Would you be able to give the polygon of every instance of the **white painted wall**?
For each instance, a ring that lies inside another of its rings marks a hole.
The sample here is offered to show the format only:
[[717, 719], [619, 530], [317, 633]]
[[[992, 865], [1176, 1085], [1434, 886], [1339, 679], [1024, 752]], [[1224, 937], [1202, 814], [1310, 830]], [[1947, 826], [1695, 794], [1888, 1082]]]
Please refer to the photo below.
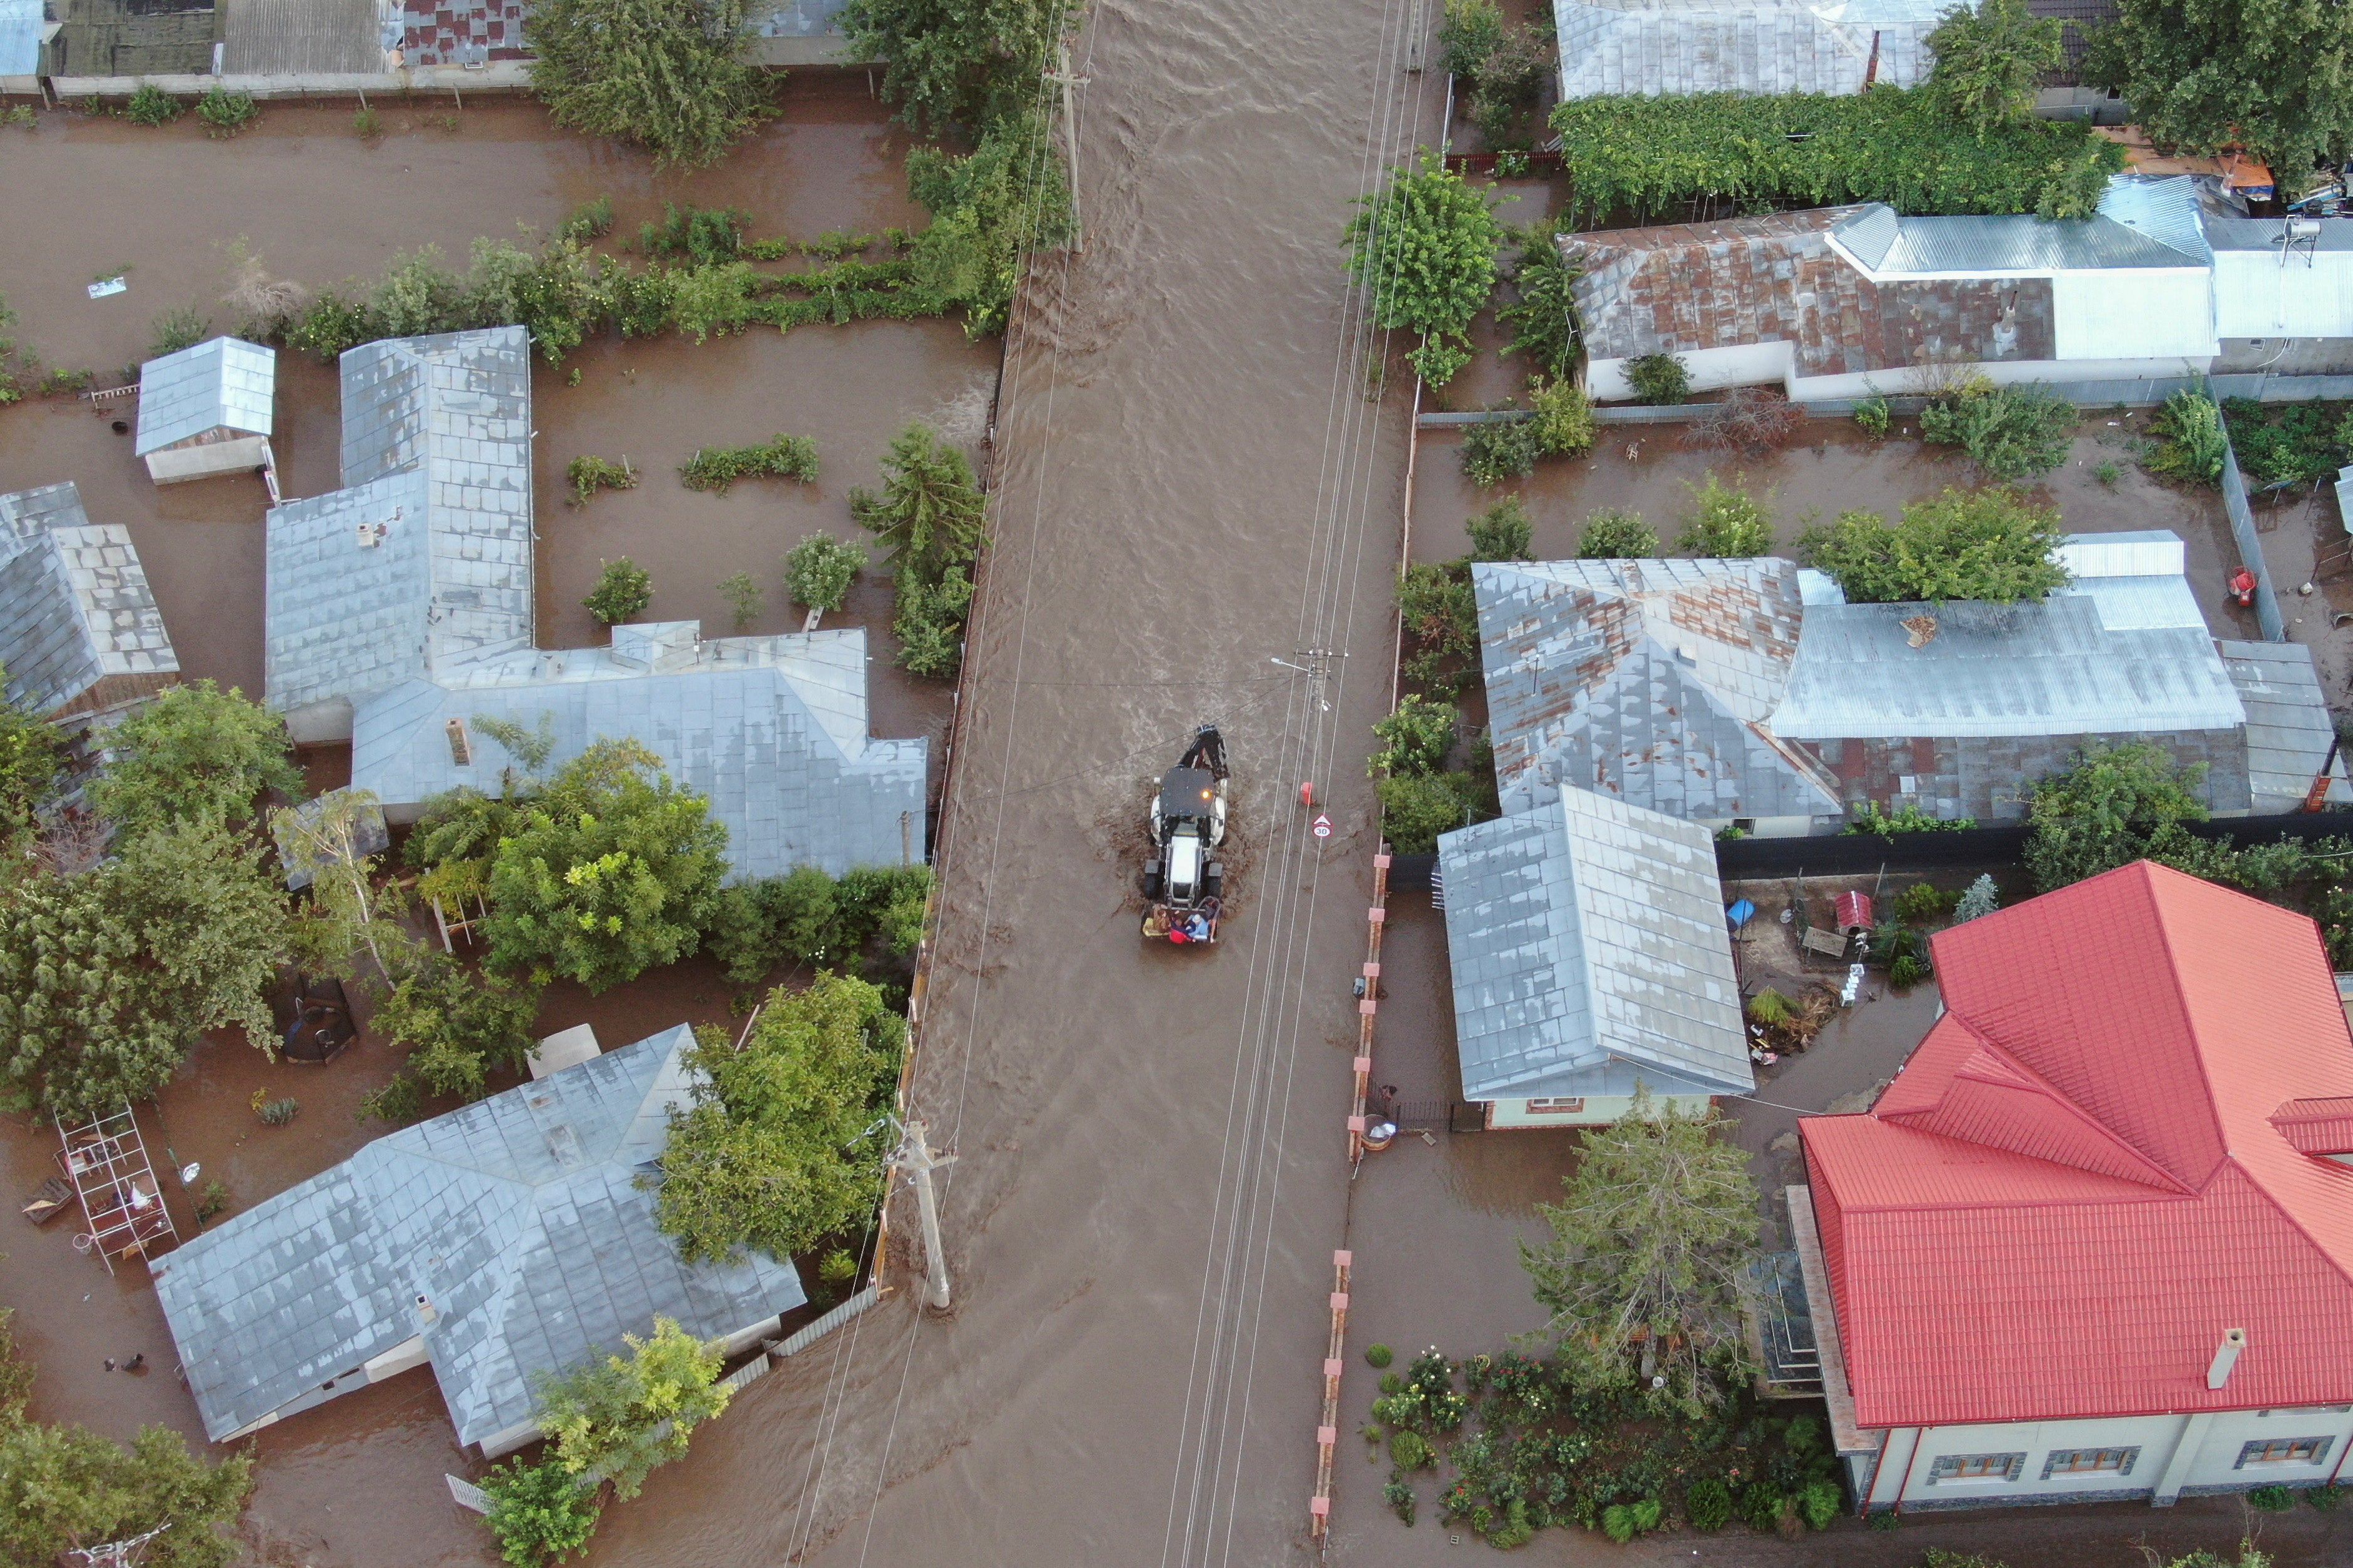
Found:
[[[1691, 389], [1695, 392], [1748, 385], [1770, 385], [1787, 388], [1794, 365], [1794, 347], [1786, 341], [1777, 341], [1685, 352], [1679, 354], [1688, 368]], [[1625, 375], [1626, 358], [1589, 360], [1587, 384], [1589, 396], [1599, 402], [1631, 400], [1635, 395]]]
[[[1998, 384], [2116, 381], [2180, 377], [2206, 373], [2217, 350], [2211, 347], [2203, 354], [2157, 359], [2133, 359], [1986, 363], [1968, 367]], [[1797, 378], [1788, 384], [1788, 395], [1801, 401], [1921, 395], [1932, 389], [1926, 377], [1929, 373], [1915, 367], [1875, 372]], [[1940, 366], [1935, 373], [1939, 384], [1949, 379], [1952, 373]]]
[[[1621, 1119], [1633, 1106], [1631, 1096], [1585, 1097], [1582, 1110], [1569, 1113], [1538, 1113], [1530, 1111], [1528, 1099], [1501, 1100], [1489, 1102], [1487, 1127], [1493, 1130], [1602, 1126]], [[1714, 1098], [1702, 1095], [1652, 1095], [1652, 1102], [1658, 1106], [1694, 1114], [1705, 1111]]]
[[2206, 268], [2174, 269], [2144, 268], [2126, 271], [2061, 271], [2052, 276], [2054, 353], [2076, 375], [2072, 362], [2189, 357], [2210, 358], [2220, 351], [2213, 322], [2213, 282]]
[[269, 454], [269, 437], [255, 436], [199, 445], [168, 447], [148, 453], [144, 460], [153, 482], [160, 486], [223, 474], [256, 470], [265, 466]]

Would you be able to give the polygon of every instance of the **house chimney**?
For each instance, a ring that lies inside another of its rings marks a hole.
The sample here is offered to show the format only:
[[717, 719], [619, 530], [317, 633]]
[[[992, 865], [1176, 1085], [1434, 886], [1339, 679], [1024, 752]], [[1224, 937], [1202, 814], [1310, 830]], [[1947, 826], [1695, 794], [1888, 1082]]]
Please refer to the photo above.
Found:
[[2207, 1385], [2210, 1390], [2221, 1390], [2226, 1385], [2237, 1360], [2247, 1342], [2246, 1331], [2242, 1328], [2232, 1328], [2225, 1331], [2210, 1366], [2207, 1377]]

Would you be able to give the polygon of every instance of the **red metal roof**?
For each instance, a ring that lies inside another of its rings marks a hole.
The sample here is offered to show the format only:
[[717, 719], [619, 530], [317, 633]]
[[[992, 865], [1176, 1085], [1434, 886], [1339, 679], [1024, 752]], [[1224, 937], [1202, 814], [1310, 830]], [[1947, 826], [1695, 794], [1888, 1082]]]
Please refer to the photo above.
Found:
[[[2353, 1151], [2353, 1044], [2316, 928], [2306, 918], [2167, 868], [2140, 862], [1937, 934], [1932, 948], [1947, 1010], [1870, 1112], [1799, 1122], [1860, 1426], [1876, 1427], [2353, 1402], [2353, 1168], [2322, 1156]], [[2249, 1343], [2223, 1390], [2207, 1390], [2206, 1371], [2225, 1329], [2245, 1328]]]

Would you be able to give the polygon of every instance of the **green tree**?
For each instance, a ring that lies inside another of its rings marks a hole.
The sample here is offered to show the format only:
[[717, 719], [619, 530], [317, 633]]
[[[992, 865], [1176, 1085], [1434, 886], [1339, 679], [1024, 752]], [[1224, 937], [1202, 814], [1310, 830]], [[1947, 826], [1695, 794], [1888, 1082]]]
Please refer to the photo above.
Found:
[[1976, 7], [1958, 4], [1945, 12], [1926, 41], [1935, 59], [1926, 86], [1957, 117], [1981, 135], [2031, 118], [2043, 78], [2065, 65], [2061, 21], [2031, 17], [2024, 0], [1981, 0]]
[[1681, 355], [1668, 353], [1651, 353], [1629, 358], [1624, 372], [1630, 387], [1638, 401], [1648, 405], [1674, 405], [1687, 402], [1691, 389], [1688, 363]]
[[879, 1197], [881, 1147], [862, 1137], [895, 1079], [905, 1032], [904, 1020], [889, 1011], [877, 986], [849, 976], [820, 973], [805, 991], [772, 990], [740, 1052], [722, 1031], [702, 1037], [689, 1059], [702, 1076], [691, 1108], [672, 1111], [656, 1202], [659, 1226], [689, 1260], [723, 1260], [754, 1247], [781, 1260], [806, 1250], [870, 1211]]
[[1471, 559], [1475, 562], [1513, 562], [1531, 560], [1532, 527], [1520, 496], [1513, 493], [1465, 521], [1472, 544]]
[[2023, 857], [2039, 891], [2049, 891], [2181, 845], [2189, 838], [2178, 825], [2207, 818], [2208, 810], [2195, 792], [2204, 776], [2204, 763], [2180, 766], [2166, 750], [2152, 742], [2137, 742], [2118, 745], [2092, 744], [2080, 751], [2068, 766], [2033, 784], [2027, 800], [2028, 836]]
[[600, 577], [582, 603], [600, 623], [607, 627], [628, 621], [642, 614], [650, 604], [652, 590], [649, 574], [627, 556], [601, 563]]
[[1599, 422], [1588, 395], [1568, 379], [1531, 379], [1528, 398], [1535, 417], [1533, 421], [1539, 452], [1544, 456], [1581, 456], [1591, 450], [1599, 437]]
[[676, 787], [660, 770], [659, 758], [636, 742], [603, 741], [565, 766], [526, 809], [512, 833], [501, 840], [490, 874], [489, 963], [493, 968], [527, 973], [534, 983], [569, 977], [596, 993], [693, 952], [712, 912], [724, 866], [725, 829], [709, 819], [706, 799]]
[[235, 1023], [265, 1050], [274, 1043], [266, 993], [288, 951], [284, 895], [263, 868], [263, 849], [233, 839], [216, 823], [197, 819], [153, 829], [118, 843], [115, 857], [96, 870], [67, 878], [27, 872], [0, 886], [0, 1100], [13, 1109], [79, 1115], [151, 1096], [166, 1082], [204, 1030]]
[[597, 1486], [585, 1485], [554, 1459], [529, 1465], [518, 1458], [491, 1471], [480, 1484], [491, 1503], [484, 1521], [499, 1542], [502, 1560], [512, 1568], [536, 1568], [584, 1547], [595, 1531], [601, 1511]]
[[776, 110], [770, 79], [745, 58], [750, 16], [743, 0], [539, 0], [525, 14], [524, 36], [534, 57], [529, 65], [532, 86], [557, 122], [574, 131], [641, 145], [655, 153], [658, 167], [714, 163]]
[[1583, 273], [1564, 258], [1556, 233], [1540, 226], [1523, 230], [1512, 279], [1517, 298], [1496, 308], [1497, 321], [1514, 334], [1501, 353], [1527, 354], [1532, 375], [1540, 374], [1560, 384], [1572, 381], [1577, 344], [1573, 285]]
[[1726, 1387], [1748, 1370], [1742, 1321], [1751, 1266], [1758, 1255], [1757, 1194], [1743, 1150], [1718, 1134], [1724, 1125], [1713, 1111], [1687, 1112], [1659, 1103], [1639, 1084], [1631, 1109], [1612, 1126], [1586, 1132], [1578, 1167], [1565, 1182], [1565, 1201], [1538, 1206], [1553, 1233], [1542, 1245], [1519, 1244], [1537, 1300], [1551, 1314], [1542, 1335], [1554, 1345], [1567, 1379], [1578, 1389], [1600, 1392], [1637, 1388], [1658, 1411], [1698, 1420], [1723, 1402]]
[[224, 1568], [241, 1558], [237, 1544], [220, 1532], [240, 1518], [252, 1484], [249, 1456], [234, 1452], [216, 1467], [191, 1454], [181, 1434], [161, 1426], [143, 1426], [127, 1448], [84, 1427], [0, 1422], [0, 1561], [25, 1568], [47, 1568], [70, 1551], [90, 1549], [162, 1529], [138, 1559], [144, 1568]]
[[765, 591], [749, 572], [740, 570], [722, 581], [717, 586], [720, 593], [729, 602], [733, 629], [740, 635], [757, 618], [765, 602]]
[[487, 1093], [487, 1077], [491, 1071], [523, 1068], [535, 1041], [533, 1029], [541, 999], [538, 986], [515, 984], [491, 975], [473, 973], [445, 953], [427, 952], [405, 966], [397, 981], [377, 1006], [370, 1026], [409, 1051], [408, 1067], [432, 1092], [473, 1100]]
[[1476, 669], [1479, 653], [1477, 606], [1468, 559], [1439, 563], [1426, 563], [1412, 564], [1399, 577], [1397, 595], [1401, 628], [1409, 648], [1402, 670], [1406, 681], [1451, 693], [1461, 689]]
[[1493, 794], [1492, 776], [1482, 782], [1473, 771], [1401, 774], [1379, 779], [1374, 787], [1381, 808], [1381, 832], [1396, 854], [1418, 854], [1434, 851], [1439, 835], [1497, 815], [1491, 801], [1481, 798]]
[[840, 542], [822, 533], [804, 537], [785, 557], [784, 582], [792, 603], [829, 614], [840, 609], [856, 577], [865, 565], [868, 558], [862, 546]]
[[2339, 162], [2353, 144], [2353, 16], [2332, 0], [2124, 0], [2117, 20], [2091, 32], [2084, 66], [2086, 80], [2118, 90], [2153, 142], [2162, 148], [2208, 155], [2238, 142], [2273, 167], [2285, 191], [2301, 194], [2316, 161]]
[[2042, 387], [2024, 384], [1997, 385], [1979, 375], [1950, 394], [1932, 402], [1922, 415], [1922, 433], [1926, 440], [1962, 447], [1978, 468], [1998, 479], [2022, 480], [2051, 471], [2065, 462], [2079, 414], [2071, 403]]
[[1772, 521], [1765, 505], [1735, 485], [1727, 488], [1712, 470], [1700, 486], [1686, 485], [1693, 494], [1693, 508], [1685, 514], [1683, 529], [1677, 542], [1677, 548], [1702, 558], [1743, 559], [1764, 555], [1772, 548]]
[[1066, 243], [1075, 230], [1066, 172], [1042, 117], [1025, 111], [993, 122], [970, 154], [959, 157], [934, 148], [914, 148], [907, 158], [910, 196], [932, 214], [932, 222], [915, 236], [908, 258], [913, 286], [919, 294], [965, 312], [966, 335], [973, 340], [1005, 328], [1026, 255]]
[[1442, 386], [1467, 359], [1467, 335], [1472, 321], [1493, 292], [1503, 231], [1487, 199], [1444, 168], [1437, 155], [1424, 153], [1415, 170], [1393, 169], [1386, 189], [1364, 198], [1346, 232], [1352, 281], [1371, 287], [1375, 323], [1384, 329], [1414, 331], [1422, 340], [1412, 357], [1418, 373], [1433, 386]]
[[345, 788], [330, 792], [303, 808], [277, 808], [270, 813], [271, 830], [284, 868], [306, 879], [311, 895], [293, 923], [292, 939], [306, 968], [347, 972], [359, 949], [365, 947], [379, 976], [414, 943], [401, 922], [406, 898], [398, 889], [376, 887], [377, 855], [361, 852], [364, 835], [371, 824], [381, 825], [379, 802], [372, 791]]
[[[38, 715], [0, 695], [0, 847], [4, 847], [32, 827], [36, 810], [54, 789], [63, 765], [64, 749], [58, 731]], [[0, 692], [5, 692], [5, 670], [0, 667]]]
[[1369, 764], [1369, 774], [1375, 778], [1440, 773], [1454, 745], [1459, 711], [1451, 702], [1437, 701], [1414, 694], [1407, 694], [1393, 712], [1374, 724], [1375, 737], [1381, 744]]
[[849, 497], [853, 520], [874, 535], [883, 550], [886, 567], [899, 576], [912, 572], [919, 581], [936, 582], [946, 568], [968, 563], [976, 554], [985, 531], [985, 502], [965, 454], [927, 424], [916, 420], [893, 438], [881, 464], [884, 479], [880, 493], [854, 486]]
[[882, 92], [902, 121], [920, 134], [935, 137], [954, 125], [980, 129], [1023, 112], [1034, 100], [1040, 74], [1046, 68], [1062, 8], [1050, 0], [852, 0], [839, 16], [853, 58], [885, 61]]
[[1580, 533], [1577, 552], [1578, 559], [1644, 559], [1657, 557], [1661, 544], [1656, 532], [1639, 513], [1626, 509], [1599, 509], [1588, 518]]
[[928, 867], [916, 865], [853, 868], [838, 879], [815, 866], [797, 867], [789, 875], [723, 889], [707, 943], [733, 983], [744, 985], [763, 979], [781, 963], [848, 969], [881, 955], [901, 959], [913, 952], [921, 936], [932, 879]]
[[256, 798], [268, 790], [299, 799], [303, 793], [302, 774], [290, 759], [290, 747], [280, 717], [231, 688], [224, 692], [210, 679], [167, 689], [134, 711], [108, 737], [111, 759], [88, 789], [92, 809], [128, 834], [177, 821], [244, 822], [253, 816]]
[[2015, 492], [1997, 487], [1969, 492], [1947, 487], [1937, 498], [1905, 504], [1900, 521], [1892, 526], [1876, 512], [1854, 509], [1801, 531], [1796, 545], [1800, 558], [1837, 580], [1849, 603], [1980, 601], [2003, 604], [2039, 601], [2069, 582], [2069, 574], [2053, 557], [2062, 541], [2057, 510], [2035, 508]]
[[[2155, 423], [2155, 432], [2163, 439], [2147, 466], [2154, 471], [2179, 479], [2211, 485], [2219, 484], [2229, 441], [2222, 426], [2221, 411], [2211, 398], [2185, 388], [2168, 397]], [[2349, 445], [2340, 438], [2338, 446]]]
[[552, 1441], [555, 1466], [575, 1479], [610, 1482], [620, 1500], [636, 1497], [652, 1468], [685, 1454], [694, 1427], [724, 1410], [733, 1391], [719, 1379], [723, 1359], [721, 1341], [699, 1342], [669, 1317], [656, 1316], [651, 1337], [624, 1336], [630, 1355], [613, 1354], [540, 1383], [536, 1423]]

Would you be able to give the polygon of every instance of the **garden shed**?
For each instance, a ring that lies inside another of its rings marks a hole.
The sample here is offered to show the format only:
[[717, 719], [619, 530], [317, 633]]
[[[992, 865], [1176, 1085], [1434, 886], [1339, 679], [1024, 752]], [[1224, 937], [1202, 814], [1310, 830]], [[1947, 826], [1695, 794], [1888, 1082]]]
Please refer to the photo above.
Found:
[[152, 480], [161, 485], [270, 467], [269, 438], [273, 428], [275, 357], [273, 350], [225, 335], [144, 363], [140, 372], [140, 403], [133, 452], [145, 460]]

